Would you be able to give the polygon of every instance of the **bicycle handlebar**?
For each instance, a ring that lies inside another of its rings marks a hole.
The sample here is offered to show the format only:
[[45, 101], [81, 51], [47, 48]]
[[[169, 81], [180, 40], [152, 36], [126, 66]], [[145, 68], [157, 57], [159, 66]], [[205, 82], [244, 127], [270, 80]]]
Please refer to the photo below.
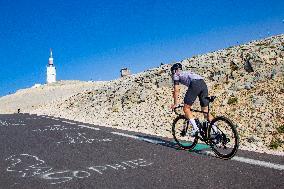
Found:
[[181, 114], [177, 112], [178, 107], [179, 108], [183, 108], [185, 106], [181, 105], [178, 105], [178, 106], [173, 109], [173, 112], [174, 110], [175, 114], [179, 115]]

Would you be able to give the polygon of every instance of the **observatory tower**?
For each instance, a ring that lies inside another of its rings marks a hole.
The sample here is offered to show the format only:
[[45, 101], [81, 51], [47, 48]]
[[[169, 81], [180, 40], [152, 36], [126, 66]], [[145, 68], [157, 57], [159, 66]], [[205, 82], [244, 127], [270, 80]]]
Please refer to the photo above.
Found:
[[50, 49], [50, 53], [49, 62], [47, 66], [47, 81], [48, 85], [50, 83], [56, 82], [56, 69], [54, 65], [53, 64], [52, 49]]

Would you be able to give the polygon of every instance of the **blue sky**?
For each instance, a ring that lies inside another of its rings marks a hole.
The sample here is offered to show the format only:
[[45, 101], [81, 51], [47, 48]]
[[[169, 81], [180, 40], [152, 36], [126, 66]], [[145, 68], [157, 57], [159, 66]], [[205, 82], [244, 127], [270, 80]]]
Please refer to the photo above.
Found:
[[169, 63], [200, 54], [220, 49], [273, 35], [284, 33], [284, 0], [245, 0], [205, 0], [201, 1], [185, 0], [153, 0], [149, 1], [137, 0], [111, 0], [107, 1], [85, 0], [1, 0], [0, 5], [0, 97], [22, 88], [30, 87], [36, 83], [45, 83], [46, 77], [46, 67], [49, 56], [49, 48], [53, 49], [54, 62], [57, 67], [57, 80], [111, 80], [119, 77], [120, 69], [124, 67], [129, 67], [134, 74], [148, 69], [159, 66], [161, 62]]

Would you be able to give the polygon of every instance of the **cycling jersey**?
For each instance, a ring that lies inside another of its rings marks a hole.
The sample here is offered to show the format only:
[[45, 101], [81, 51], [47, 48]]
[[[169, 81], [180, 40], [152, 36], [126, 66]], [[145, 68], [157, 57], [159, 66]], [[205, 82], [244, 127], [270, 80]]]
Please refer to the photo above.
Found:
[[188, 87], [190, 86], [192, 80], [203, 80], [203, 78], [199, 75], [189, 71], [182, 71], [184, 72], [179, 72], [174, 74], [173, 77], [174, 84], [178, 84], [180, 83]]

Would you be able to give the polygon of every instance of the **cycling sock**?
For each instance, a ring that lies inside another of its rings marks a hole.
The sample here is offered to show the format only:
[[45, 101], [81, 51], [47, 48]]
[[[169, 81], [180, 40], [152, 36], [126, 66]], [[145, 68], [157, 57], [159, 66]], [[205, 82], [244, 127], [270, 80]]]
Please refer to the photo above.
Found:
[[216, 133], [218, 132], [218, 129], [216, 125], [214, 123], [212, 126], [213, 131]]
[[190, 119], [190, 122], [193, 127], [194, 130], [197, 130], [198, 128], [196, 124], [195, 119]]

